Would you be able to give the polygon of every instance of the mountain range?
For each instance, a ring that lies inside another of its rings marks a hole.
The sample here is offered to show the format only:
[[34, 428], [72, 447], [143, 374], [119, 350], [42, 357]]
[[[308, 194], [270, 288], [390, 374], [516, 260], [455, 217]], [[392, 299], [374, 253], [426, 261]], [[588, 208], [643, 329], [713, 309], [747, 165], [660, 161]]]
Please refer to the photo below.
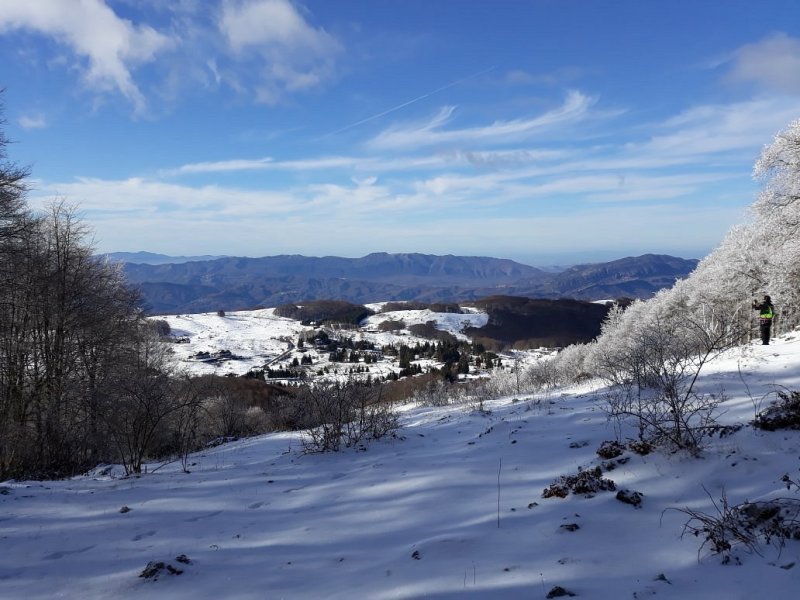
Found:
[[[697, 264], [697, 260], [650, 254], [607, 262], [572, 266], [559, 272], [547, 271], [506, 259], [411, 253], [375, 253], [359, 258], [283, 255], [257, 258], [239, 257], [180, 257], [168, 263], [163, 255], [148, 256], [141, 253], [107, 254], [110, 260], [120, 260], [130, 283], [140, 288], [150, 314], [187, 313], [243, 309], [322, 299], [335, 299], [358, 303], [404, 300], [429, 302], [474, 300], [494, 295], [506, 295], [548, 299], [563, 298], [594, 300], [623, 297], [647, 298], [690, 273]], [[134, 262], [143, 258], [160, 263]]]

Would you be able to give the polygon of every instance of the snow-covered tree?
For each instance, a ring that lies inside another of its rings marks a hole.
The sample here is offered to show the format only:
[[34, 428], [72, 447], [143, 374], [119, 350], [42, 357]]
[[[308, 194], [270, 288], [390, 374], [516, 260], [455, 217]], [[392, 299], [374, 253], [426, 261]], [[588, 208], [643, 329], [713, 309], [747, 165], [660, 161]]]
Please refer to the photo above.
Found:
[[783, 330], [796, 327], [800, 322], [800, 314], [796, 308], [800, 299], [800, 118], [777, 135], [771, 145], [765, 147], [754, 169], [754, 175], [764, 183], [764, 187], [753, 207], [757, 226], [761, 235], [760, 243], [768, 250], [768, 256], [765, 261], [768, 284], [773, 299], [779, 307], [780, 323]]
[[[610, 410], [619, 415], [630, 415], [638, 418], [641, 434], [668, 440], [673, 445], [696, 449], [704, 427], [713, 417], [714, 401], [694, 393], [694, 382], [702, 366], [716, 354], [752, 335], [755, 322], [751, 304], [753, 298], [769, 294], [778, 307], [777, 332], [786, 331], [800, 325], [800, 237], [800, 120], [796, 120], [777, 136], [771, 145], [767, 146], [755, 166], [754, 175], [763, 182], [763, 189], [752, 208], [749, 221], [733, 228], [717, 248], [702, 260], [690, 276], [645, 302], [636, 302], [626, 309], [615, 307], [609, 313], [597, 342], [586, 349], [581, 365], [586, 371], [607, 381], [618, 390], [610, 398]], [[561, 373], [575, 372], [575, 358], [581, 354], [574, 351], [556, 361], [566, 361]]]

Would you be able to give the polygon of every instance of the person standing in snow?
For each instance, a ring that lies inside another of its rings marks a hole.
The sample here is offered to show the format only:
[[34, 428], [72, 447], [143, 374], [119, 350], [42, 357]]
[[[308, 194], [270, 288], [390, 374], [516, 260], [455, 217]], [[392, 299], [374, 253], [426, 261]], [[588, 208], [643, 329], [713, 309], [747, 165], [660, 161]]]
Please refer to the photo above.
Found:
[[763, 345], [769, 345], [772, 321], [774, 316], [774, 308], [769, 295], [765, 295], [763, 302], [753, 301], [752, 308], [759, 311], [759, 324], [761, 339]]

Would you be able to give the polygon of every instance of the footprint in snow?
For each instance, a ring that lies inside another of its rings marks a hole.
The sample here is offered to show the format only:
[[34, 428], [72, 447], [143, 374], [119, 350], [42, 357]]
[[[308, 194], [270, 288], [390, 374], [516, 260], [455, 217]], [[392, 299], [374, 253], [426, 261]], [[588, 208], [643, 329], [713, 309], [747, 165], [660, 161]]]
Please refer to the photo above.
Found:
[[43, 557], [43, 560], [55, 560], [60, 559], [68, 555], [77, 554], [85, 552], [95, 547], [93, 544], [84, 548], [76, 550], [68, 551], [61, 551], [52, 553]]
[[214, 511], [210, 513], [189, 518], [184, 520], [186, 522], [194, 522], [208, 518], [212, 518], [222, 513], [222, 509], [217, 511]]

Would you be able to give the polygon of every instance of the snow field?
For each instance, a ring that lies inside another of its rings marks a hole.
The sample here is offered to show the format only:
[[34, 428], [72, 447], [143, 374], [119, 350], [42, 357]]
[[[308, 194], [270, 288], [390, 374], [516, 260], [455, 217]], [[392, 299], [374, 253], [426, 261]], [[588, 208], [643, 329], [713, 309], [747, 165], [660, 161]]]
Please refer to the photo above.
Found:
[[[753, 600], [795, 598], [800, 580], [800, 544], [791, 541], [781, 553], [767, 546], [762, 557], [741, 553], [743, 566], [721, 566], [719, 558], [698, 552], [700, 539], [680, 535], [687, 516], [671, 509], [685, 507], [714, 512], [706, 490], [717, 500], [724, 490], [731, 503], [788, 495], [779, 477], [799, 473], [800, 432], [759, 432], [746, 426], [728, 438], [714, 438], [699, 460], [680, 454], [624, 455], [630, 460], [603, 474], [622, 488], [644, 493], [643, 506], [637, 510], [604, 491], [591, 498], [542, 499], [541, 491], [557, 477], [602, 463], [594, 452], [603, 440], [615, 439], [615, 429], [599, 406], [603, 390], [584, 385], [558, 396], [507, 398], [489, 402], [486, 415], [467, 406], [403, 407], [399, 436], [375, 442], [364, 451], [353, 449], [326, 455], [302, 455], [299, 433], [278, 433], [234, 442], [193, 455], [191, 473], [182, 473], [175, 463], [139, 477], [118, 478], [119, 469], [53, 482], [4, 482], [0, 499], [0, 538], [8, 551], [0, 554], [0, 598], [344, 598], [542, 598], [557, 584], [585, 598], [624, 598]], [[768, 347], [750, 346], [732, 351], [709, 366], [700, 379], [704, 391], [726, 392], [724, 424], [740, 424], [753, 418], [753, 398], [780, 387], [800, 388], [800, 339], [786, 337]], [[184, 571], [147, 580], [137, 576], [150, 561], [164, 561]], [[184, 553], [192, 562], [186, 566], [173, 560]], [[573, 532], [561, 525], [579, 525]]]

